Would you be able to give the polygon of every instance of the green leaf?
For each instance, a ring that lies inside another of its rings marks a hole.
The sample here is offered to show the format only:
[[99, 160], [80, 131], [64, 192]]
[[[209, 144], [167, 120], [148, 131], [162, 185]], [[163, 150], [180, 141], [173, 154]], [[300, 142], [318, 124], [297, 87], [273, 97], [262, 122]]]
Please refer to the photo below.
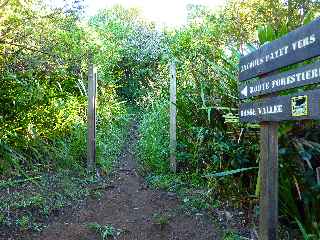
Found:
[[203, 176], [208, 178], [212, 177], [223, 177], [236, 174], [239, 173], [244, 172], [255, 169], [258, 169], [258, 167], [251, 167], [249, 168], [244, 168], [233, 170], [226, 171], [215, 173], [207, 174]]
[[261, 186], [261, 175], [260, 170], [259, 168], [258, 175], [256, 184], [255, 195], [257, 197], [259, 197], [261, 189], [260, 190]]
[[303, 236], [303, 238], [304, 240], [308, 240], [311, 239], [309, 235], [307, 233], [304, 227], [300, 221], [296, 218], [295, 219], [295, 220], [298, 225], [301, 232]]
[[268, 42], [272, 41], [276, 39], [276, 35], [273, 29], [270, 25], [265, 25], [267, 26], [262, 26], [258, 27], [258, 36], [260, 44], [264, 44]]
[[309, 11], [305, 16], [303, 20], [303, 25], [307, 24], [311, 22], [316, 19], [316, 18], [320, 16], [320, 12], [318, 11]]

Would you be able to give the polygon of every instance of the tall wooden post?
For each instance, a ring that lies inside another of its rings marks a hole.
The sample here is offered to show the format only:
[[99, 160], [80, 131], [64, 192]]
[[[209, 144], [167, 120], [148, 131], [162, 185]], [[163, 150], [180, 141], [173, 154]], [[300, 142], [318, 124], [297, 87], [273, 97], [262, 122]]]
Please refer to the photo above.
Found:
[[279, 124], [275, 122], [261, 122], [260, 139], [261, 156], [260, 165], [261, 188], [260, 199], [260, 218], [259, 229], [260, 235], [259, 240], [273, 240], [277, 239], [278, 221], [278, 137], [277, 133]]
[[[283, 68], [305, 60], [320, 56], [320, 43], [319, 39], [320, 33], [320, 18], [317, 19], [299, 28], [276, 40], [262, 46], [258, 49], [244, 56], [240, 57], [239, 66], [239, 87], [240, 99], [248, 99], [252, 97], [263, 96], [269, 96], [261, 101], [248, 102], [240, 104], [239, 112], [240, 122], [245, 123], [261, 122], [261, 134], [260, 141], [261, 153], [260, 172], [261, 182], [260, 205], [260, 236], [259, 240], [271, 240], [278, 239], [277, 233], [278, 229], [278, 178], [279, 173], [278, 164], [278, 141], [277, 132], [279, 127], [278, 122], [290, 120], [301, 121], [307, 119], [320, 119], [320, 110], [319, 106], [320, 98], [320, 89], [295, 93], [285, 96], [276, 96], [277, 92], [312, 84], [320, 81], [319, 77], [312, 77], [309, 73], [318, 68], [317, 65], [310, 64], [287, 71], [279, 73], [276, 72]], [[280, 79], [290, 79], [293, 77], [293, 81], [284, 81], [286, 84], [272, 84]], [[307, 39], [305, 43], [297, 47], [297, 43], [302, 39]], [[300, 75], [309, 77], [302, 77], [305, 81], [299, 81]], [[256, 76], [260, 76], [259, 80], [252, 80]]]
[[176, 149], [177, 145], [176, 136], [176, 117], [177, 113], [176, 108], [176, 67], [174, 62], [172, 62], [170, 66], [170, 168], [172, 172], [176, 172], [177, 168], [176, 157]]
[[87, 168], [88, 172], [92, 172], [95, 170], [96, 164], [96, 101], [97, 79], [97, 73], [94, 67], [93, 62], [93, 55], [89, 53], [88, 74], [88, 135], [87, 164]]

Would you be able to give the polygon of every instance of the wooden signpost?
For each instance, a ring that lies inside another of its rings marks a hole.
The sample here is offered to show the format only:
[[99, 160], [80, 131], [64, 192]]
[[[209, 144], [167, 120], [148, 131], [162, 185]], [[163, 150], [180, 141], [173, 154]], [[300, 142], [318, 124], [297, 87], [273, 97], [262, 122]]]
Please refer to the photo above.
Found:
[[[239, 67], [240, 72], [239, 77], [239, 91], [240, 99], [245, 99], [264, 95], [264, 98], [253, 102], [247, 102], [240, 104], [239, 115], [241, 122], [248, 123], [260, 123], [260, 154], [261, 158], [260, 163], [261, 190], [260, 197], [260, 209], [259, 240], [277, 240], [278, 212], [278, 125], [280, 121], [291, 120], [316, 119], [320, 119], [320, 89], [301, 92], [287, 96], [275, 96], [279, 91], [286, 90], [313, 84], [320, 82], [320, 62], [316, 62], [305, 66], [281, 73], [274, 73], [276, 70], [320, 55], [320, 17], [312, 22], [291, 32], [279, 39], [263, 46], [257, 50], [246, 56], [241, 57]], [[269, 76], [263, 78], [250, 80], [255, 77], [261, 77], [266, 74]]]

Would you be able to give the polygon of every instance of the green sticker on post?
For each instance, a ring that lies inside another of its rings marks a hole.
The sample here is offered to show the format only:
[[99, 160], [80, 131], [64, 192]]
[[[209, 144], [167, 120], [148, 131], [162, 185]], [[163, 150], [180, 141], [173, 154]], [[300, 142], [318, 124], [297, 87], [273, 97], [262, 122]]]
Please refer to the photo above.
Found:
[[306, 95], [302, 96], [292, 97], [291, 100], [292, 116], [297, 117], [304, 116], [308, 116], [308, 97], [309, 96]]

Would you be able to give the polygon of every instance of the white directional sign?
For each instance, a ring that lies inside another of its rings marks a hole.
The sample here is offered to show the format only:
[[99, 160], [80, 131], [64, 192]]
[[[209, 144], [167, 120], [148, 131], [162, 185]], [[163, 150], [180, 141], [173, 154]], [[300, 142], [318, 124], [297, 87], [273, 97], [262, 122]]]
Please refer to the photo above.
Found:
[[241, 83], [239, 87], [240, 99], [244, 99], [255, 96], [264, 95], [280, 91], [294, 88], [317, 83], [320, 83], [320, 61], [312, 64], [306, 65], [297, 69], [285, 72], [268, 77], [256, 80], [249, 83]]
[[315, 57], [320, 55], [320, 17], [318, 19], [291, 32], [277, 40], [271, 42], [261, 47], [257, 50], [247, 55], [240, 58], [239, 69], [240, 70], [239, 77], [239, 81], [243, 81], [270, 72], [277, 69]]
[[244, 86], [241, 91], [241, 95], [243, 95], [245, 97], [249, 96], [248, 95], [248, 86]]
[[278, 122], [276, 121], [291, 120], [314, 119], [320, 119], [320, 90], [312, 90], [303, 92], [289, 96], [280, 96], [254, 102], [255, 103], [245, 103], [241, 104], [239, 112], [240, 121], [245, 122], [254, 122], [271, 121]]

